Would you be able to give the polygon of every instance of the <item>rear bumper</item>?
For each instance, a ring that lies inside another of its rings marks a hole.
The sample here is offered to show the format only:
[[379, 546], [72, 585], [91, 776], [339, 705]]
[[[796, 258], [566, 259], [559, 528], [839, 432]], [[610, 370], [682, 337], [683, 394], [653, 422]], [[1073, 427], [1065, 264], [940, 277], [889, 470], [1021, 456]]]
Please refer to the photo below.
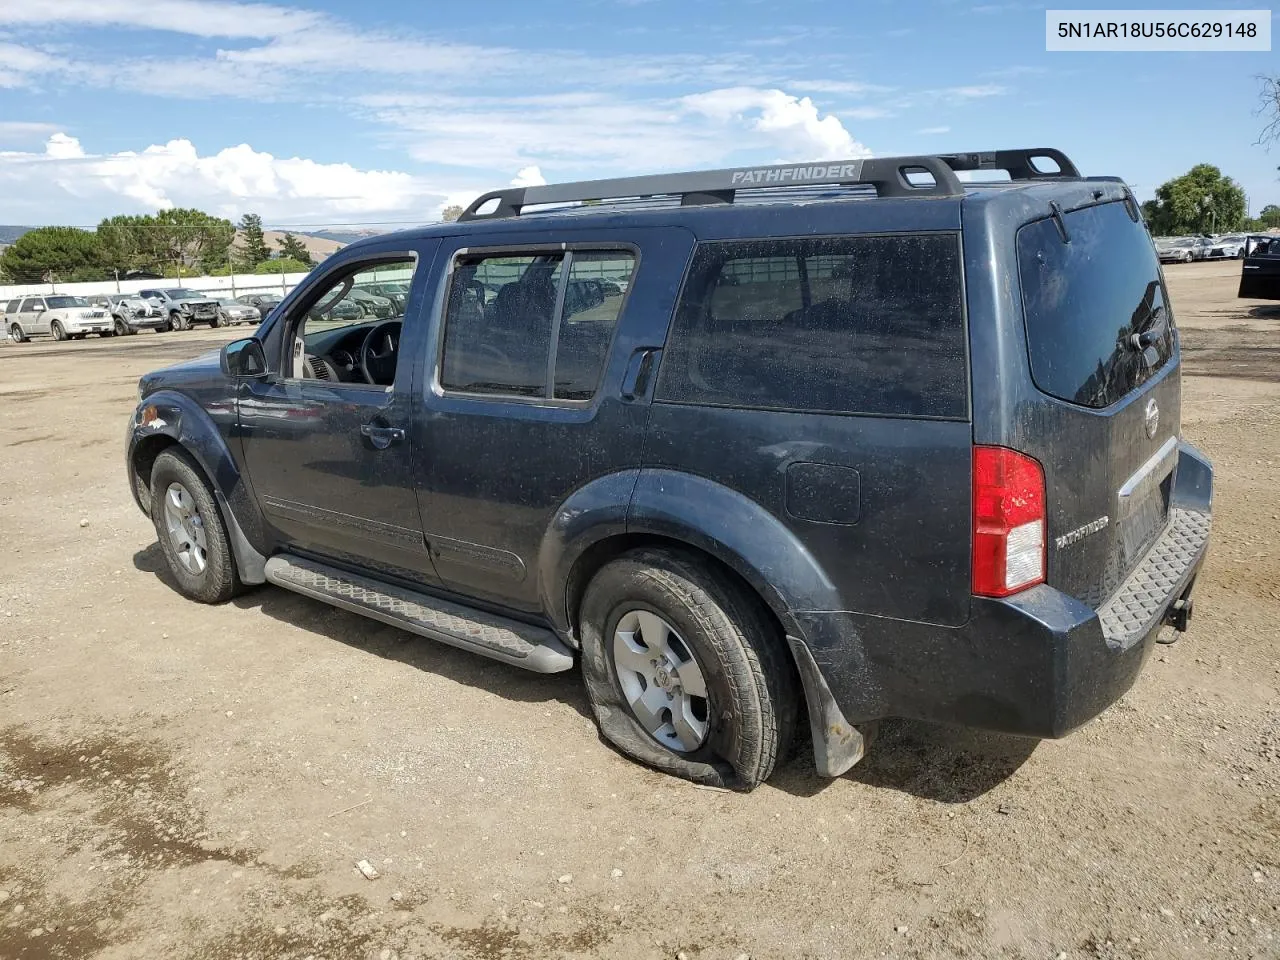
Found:
[[1099, 714], [1132, 687], [1162, 627], [1179, 600], [1188, 598], [1206, 553], [1211, 517], [1212, 469], [1208, 461], [1189, 445], [1181, 444], [1168, 526], [1144, 559], [1099, 611], [1045, 584], [1003, 600], [974, 598], [969, 623], [953, 628], [844, 613], [810, 613], [796, 615], [821, 673], [849, 724], [896, 716], [958, 724], [1012, 734], [1044, 738], [1059, 738]]

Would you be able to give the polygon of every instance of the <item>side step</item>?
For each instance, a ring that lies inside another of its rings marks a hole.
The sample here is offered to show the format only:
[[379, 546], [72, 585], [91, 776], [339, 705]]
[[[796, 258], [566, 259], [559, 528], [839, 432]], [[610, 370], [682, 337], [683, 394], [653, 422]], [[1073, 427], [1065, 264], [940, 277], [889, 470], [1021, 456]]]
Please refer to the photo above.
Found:
[[418, 592], [393, 586], [293, 555], [285, 554], [271, 557], [265, 565], [265, 578], [273, 584], [400, 628], [410, 632], [534, 672], [552, 673], [570, 670], [574, 663], [572, 654], [550, 630], [475, 610]]

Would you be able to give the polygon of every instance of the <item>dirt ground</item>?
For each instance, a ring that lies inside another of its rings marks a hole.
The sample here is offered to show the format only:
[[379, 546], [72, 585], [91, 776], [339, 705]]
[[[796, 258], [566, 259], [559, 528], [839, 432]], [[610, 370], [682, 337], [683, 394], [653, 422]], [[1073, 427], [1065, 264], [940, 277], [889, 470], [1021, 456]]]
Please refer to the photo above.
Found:
[[[529, 675], [270, 587], [215, 609], [184, 601], [166, 582], [153, 530], [127, 493], [121, 450], [138, 375], [237, 336], [230, 330], [0, 347], [0, 958], [46, 958], [629, 958], [938, 957], [1085, 958], [1280, 957], [1280, 307], [1234, 299], [1239, 264], [1204, 264], [1167, 270], [1185, 351], [1183, 428], [1217, 466], [1215, 531], [1190, 633], [1154, 654], [1133, 691], [1100, 718], [1062, 742], [1033, 742], [889, 721], [868, 759], [840, 780], [819, 780], [808, 757], [797, 758], [750, 796], [707, 791], [636, 766], [599, 742], [576, 674]], [[381, 874], [368, 881], [354, 867], [363, 859]]]

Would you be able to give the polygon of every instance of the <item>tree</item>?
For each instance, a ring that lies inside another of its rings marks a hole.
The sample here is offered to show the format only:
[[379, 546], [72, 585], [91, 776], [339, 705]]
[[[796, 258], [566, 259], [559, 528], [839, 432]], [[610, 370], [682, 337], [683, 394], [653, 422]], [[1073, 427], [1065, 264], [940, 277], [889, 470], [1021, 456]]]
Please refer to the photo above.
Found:
[[153, 215], [121, 215], [105, 219], [98, 226], [98, 236], [105, 266], [122, 274], [130, 269], [143, 269], [155, 272], [199, 272], [226, 264], [235, 231], [230, 221], [194, 209], [172, 208]]
[[247, 269], [252, 270], [271, 257], [263, 235], [262, 220], [259, 214], [246, 213], [241, 219], [239, 225], [241, 258], [242, 262]]
[[279, 242], [279, 253], [281, 258], [289, 259], [306, 264], [309, 269], [314, 263], [309, 251], [302, 241], [287, 231]]
[[1162, 184], [1155, 192], [1155, 199], [1143, 205], [1143, 213], [1154, 235], [1163, 236], [1214, 232], [1219, 233], [1242, 229], [1245, 219], [1245, 196], [1241, 187], [1211, 164], [1197, 164], [1188, 173]]
[[1264, 125], [1257, 142], [1265, 146], [1280, 139], [1280, 76], [1274, 77], [1261, 77], [1262, 89], [1260, 97], [1261, 103], [1258, 111], [1264, 119]]
[[26, 231], [0, 258], [0, 270], [10, 282], [23, 283], [59, 281], [67, 282], [105, 279], [106, 275], [97, 236], [92, 232], [71, 227], [43, 227]]
[[448, 222], [457, 221], [464, 211], [464, 209], [461, 205], [453, 204], [443, 208], [441, 216], [443, 221]]
[[1255, 229], [1266, 230], [1280, 228], [1280, 207], [1274, 204], [1270, 204], [1263, 207], [1258, 216], [1254, 222], [1256, 225]]

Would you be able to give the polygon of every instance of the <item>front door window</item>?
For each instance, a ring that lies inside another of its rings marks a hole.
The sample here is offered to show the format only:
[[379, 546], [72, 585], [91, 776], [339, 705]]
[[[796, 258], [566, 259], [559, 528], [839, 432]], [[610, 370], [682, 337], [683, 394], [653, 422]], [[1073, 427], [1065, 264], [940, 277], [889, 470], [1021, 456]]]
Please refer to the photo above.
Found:
[[415, 262], [411, 257], [360, 264], [329, 279], [299, 306], [286, 333], [283, 376], [292, 379], [320, 380], [387, 388], [394, 382], [398, 361], [400, 340], [408, 289], [413, 277]]

